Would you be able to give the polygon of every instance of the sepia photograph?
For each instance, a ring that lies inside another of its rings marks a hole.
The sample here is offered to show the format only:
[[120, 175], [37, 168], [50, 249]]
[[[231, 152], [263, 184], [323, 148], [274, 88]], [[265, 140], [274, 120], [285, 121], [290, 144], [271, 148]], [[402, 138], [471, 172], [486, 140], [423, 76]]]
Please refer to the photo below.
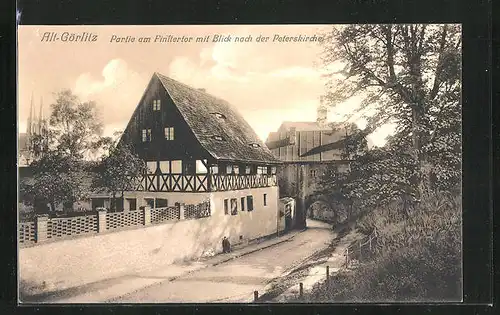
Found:
[[19, 25], [18, 30], [18, 159], [18, 295], [20, 304], [99, 303], [366, 303], [461, 302], [463, 298], [462, 211], [462, 29], [460, 24], [371, 24], [305, 25], [206, 25], [76, 26]]

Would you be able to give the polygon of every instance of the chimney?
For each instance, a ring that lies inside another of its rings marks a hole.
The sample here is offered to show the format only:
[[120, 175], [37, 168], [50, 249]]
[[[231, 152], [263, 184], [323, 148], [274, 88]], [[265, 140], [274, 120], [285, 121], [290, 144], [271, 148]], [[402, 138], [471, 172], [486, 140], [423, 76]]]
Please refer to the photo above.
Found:
[[296, 143], [297, 134], [296, 131], [296, 127], [291, 127], [289, 130], [288, 134], [289, 136], [289, 144], [291, 145], [295, 145]]
[[320, 126], [325, 127], [327, 124], [328, 107], [327, 107], [325, 98], [326, 97], [322, 96], [320, 98], [320, 104], [317, 109], [317, 121]]

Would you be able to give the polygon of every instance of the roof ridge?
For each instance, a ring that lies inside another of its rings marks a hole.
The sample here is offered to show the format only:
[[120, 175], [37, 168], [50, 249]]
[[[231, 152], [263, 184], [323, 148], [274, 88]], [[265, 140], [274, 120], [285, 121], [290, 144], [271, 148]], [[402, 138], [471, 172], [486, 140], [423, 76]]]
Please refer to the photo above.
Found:
[[[195, 137], [198, 141], [214, 158], [224, 160], [256, 161], [269, 162], [274, 163], [279, 161], [265, 145], [265, 142], [259, 138], [252, 126], [248, 123], [235, 106], [223, 99], [157, 72], [154, 73], [165, 90], [169, 95], [185, 121], [191, 128]], [[229, 137], [227, 143], [221, 143], [210, 136], [206, 131], [216, 131], [221, 132], [221, 136]], [[214, 114], [213, 117], [204, 117], [212, 111], [223, 113], [226, 116], [227, 122], [221, 124]], [[252, 148], [252, 143], [258, 143], [260, 149]], [[203, 113], [205, 116], [199, 117]]]
[[205, 88], [196, 88], [187, 84], [172, 78], [168, 76], [162, 74], [158, 72], [155, 72], [156, 75], [161, 76], [165, 78], [183, 86], [199, 93], [201, 93], [216, 99], [223, 101], [227, 103], [227, 101], [226, 101], [207, 92], [206, 92]]

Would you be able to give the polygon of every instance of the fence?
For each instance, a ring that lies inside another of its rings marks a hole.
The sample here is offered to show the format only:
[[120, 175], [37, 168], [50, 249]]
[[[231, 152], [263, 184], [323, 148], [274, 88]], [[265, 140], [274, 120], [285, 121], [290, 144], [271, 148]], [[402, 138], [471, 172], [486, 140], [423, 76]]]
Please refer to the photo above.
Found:
[[174, 207], [167, 207], [151, 209], [151, 223], [153, 224], [157, 224], [169, 221], [179, 220], [181, 215], [180, 207], [176, 206]]
[[[356, 258], [359, 262], [364, 257], [368, 257], [368, 255], [372, 255], [377, 246], [377, 238], [378, 234], [375, 228], [372, 233], [358, 242], [349, 246], [344, 252], [346, 259], [344, 263], [340, 269], [348, 268], [350, 263]], [[326, 277], [325, 282], [327, 286], [331, 281], [330, 266], [326, 265], [325, 268], [325, 273]], [[302, 281], [299, 284], [299, 290], [297, 298], [300, 302], [304, 297], [304, 287]], [[254, 295], [253, 302], [256, 303], [260, 302], [263, 297], [259, 297], [259, 292], [254, 290], [253, 295]]]
[[18, 238], [20, 247], [23, 247], [49, 241], [56, 241], [84, 235], [90, 235], [123, 229], [133, 227], [146, 226], [152, 224], [158, 224], [186, 219], [200, 218], [210, 216], [210, 202], [208, 201], [194, 205], [186, 205], [177, 203], [175, 206], [151, 209], [149, 208], [133, 211], [108, 213], [106, 209], [98, 210], [96, 214], [89, 214], [81, 216], [68, 217], [64, 218], [51, 218], [47, 215], [42, 215], [38, 216], [32, 221], [24, 222], [20, 222], [18, 226]]
[[362, 261], [363, 257], [367, 257], [372, 255], [377, 245], [377, 238], [378, 234], [375, 228], [372, 233], [368, 236], [358, 242], [351, 245], [345, 250], [344, 255], [346, 258], [345, 263], [345, 267], [349, 267], [350, 264], [354, 259], [358, 261]]
[[201, 203], [197, 205], [186, 205], [185, 208], [185, 218], [188, 219], [194, 219], [199, 218], [208, 217], [211, 215], [210, 210], [210, 204], [208, 203]]

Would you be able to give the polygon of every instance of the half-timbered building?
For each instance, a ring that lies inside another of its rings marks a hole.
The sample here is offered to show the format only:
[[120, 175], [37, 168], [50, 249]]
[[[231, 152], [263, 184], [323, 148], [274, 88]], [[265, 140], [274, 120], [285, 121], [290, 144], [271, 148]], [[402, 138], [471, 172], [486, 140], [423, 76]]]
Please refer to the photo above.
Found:
[[[154, 208], [170, 206], [176, 203], [194, 204], [210, 200], [210, 216], [230, 217], [246, 216], [246, 221], [254, 221], [253, 225], [258, 224], [273, 226], [273, 231], [276, 232], [279, 195], [276, 174], [279, 161], [259, 138], [251, 127], [231, 104], [200, 89], [194, 88], [165, 76], [155, 73], [150, 81], [125, 130], [120, 141], [128, 143], [133, 149], [147, 164], [147, 173], [137, 178], [131, 178], [128, 189], [124, 194], [124, 210], [135, 210], [142, 206]], [[238, 237], [257, 237], [265, 233], [261, 231], [254, 231]], [[93, 207], [102, 206], [102, 199], [93, 198]]]

